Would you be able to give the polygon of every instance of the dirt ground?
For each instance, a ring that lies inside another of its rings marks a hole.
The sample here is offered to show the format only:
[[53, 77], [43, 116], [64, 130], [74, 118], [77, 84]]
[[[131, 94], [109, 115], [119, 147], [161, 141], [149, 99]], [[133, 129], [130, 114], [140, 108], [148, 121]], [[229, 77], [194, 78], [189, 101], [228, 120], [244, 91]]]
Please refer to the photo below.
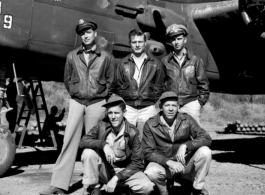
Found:
[[[207, 178], [205, 187], [211, 195], [265, 195], [265, 154], [263, 150], [265, 147], [265, 136], [242, 135], [232, 134], [223, 134], [223, 127], [210, 125], [211, 124], [201, 124], [210, 134], [213, 140], [213, 143], [211, 147], [213, 155], [210, 172]], [[5, 177], [0, 179], [0, 195], [36, 195], [41, 191], [49, 186], [53, 167], [54, 164], [58, 155], [58, 151], [51, 147], [26, 147], [21, 149], [17, 149], [16, 159], [12, 167]], [[78, 157], [73, 176], [69, 194], [76, 195], [81, 194], [81, 181], [82, 165]], [[30, 139], [28, 135], [28, 140]]]

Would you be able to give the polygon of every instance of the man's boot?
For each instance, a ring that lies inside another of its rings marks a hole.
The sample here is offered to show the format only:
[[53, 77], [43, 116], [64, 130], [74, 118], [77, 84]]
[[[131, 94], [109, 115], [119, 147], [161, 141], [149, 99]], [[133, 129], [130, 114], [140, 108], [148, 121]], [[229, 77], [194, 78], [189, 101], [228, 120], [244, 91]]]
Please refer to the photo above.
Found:
[[50, 188], [41, 192], [40, 191], [40, 195], [54, 195], [52, 194], [61, 195], [65, 195], [65, 190], [52, 186]]

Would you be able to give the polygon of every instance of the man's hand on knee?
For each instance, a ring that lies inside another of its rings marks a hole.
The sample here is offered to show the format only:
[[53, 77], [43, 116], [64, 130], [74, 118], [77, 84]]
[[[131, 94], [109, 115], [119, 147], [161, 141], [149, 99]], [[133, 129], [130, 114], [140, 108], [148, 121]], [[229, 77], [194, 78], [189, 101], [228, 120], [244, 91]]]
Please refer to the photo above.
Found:
[[118, 177], [117, 176], [113, 176], [113, 178], [106, 184], [108, 185], [104, 185], [101, 190], [104, 190], [109, 193], [113, 193], [117, 185], [118, 181]]
[[171, 160], [167, 161], [167, 164], [170, 170], [174, 171], [175, 173], [179, 173], [183, 172], [185, 167], [184, 167], [182, 163]]
[[182, 144], [179, 148], [176, 155], [175, 154], [175, 159], [179, 162], [184, 165], [186, 164], [185, 159], [185, 154], [187, 149], [187, 145], [186, 144]]

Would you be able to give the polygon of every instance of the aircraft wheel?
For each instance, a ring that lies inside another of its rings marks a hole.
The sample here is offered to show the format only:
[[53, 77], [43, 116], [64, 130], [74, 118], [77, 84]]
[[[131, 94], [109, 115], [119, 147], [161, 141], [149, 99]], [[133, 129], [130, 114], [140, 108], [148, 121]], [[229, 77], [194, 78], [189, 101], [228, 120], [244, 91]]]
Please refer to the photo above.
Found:
[[13, 162], [15, 157], [16, 149], [15, 141], [9, 130], [4, 129], [0, 127], [0, 177], [2, 177], [7, 171], [11, 166]]

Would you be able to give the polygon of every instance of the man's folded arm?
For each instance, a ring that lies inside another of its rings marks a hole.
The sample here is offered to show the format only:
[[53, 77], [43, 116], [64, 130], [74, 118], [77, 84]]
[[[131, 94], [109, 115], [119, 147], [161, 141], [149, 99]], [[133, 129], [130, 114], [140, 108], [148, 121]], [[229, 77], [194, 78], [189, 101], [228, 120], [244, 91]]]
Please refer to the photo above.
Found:
[[80, 142], [79, 147], [82, 149], [87, 149], [85, 148], [94, 149], [103, 149], [104, 147], [107, 143], [105, 140], [100, 140], [98, 139], [99, 125], [97, 125], [93, 127], [89, 132], [89, 133], [84, 136], [83, 137]]
[[167, 166], [166, 162], [171, 159], [169, 158], [168, 158], [158, 152], [156, 148], [156, 144], [153, 136], [150, 130], [148, 123], [145, 123], [143, 131], [143, 138], [142, 142], [143, 146], [143, 153], [146, 160], [150, 162], [155, 162], [161, 165], [166, 166]]

